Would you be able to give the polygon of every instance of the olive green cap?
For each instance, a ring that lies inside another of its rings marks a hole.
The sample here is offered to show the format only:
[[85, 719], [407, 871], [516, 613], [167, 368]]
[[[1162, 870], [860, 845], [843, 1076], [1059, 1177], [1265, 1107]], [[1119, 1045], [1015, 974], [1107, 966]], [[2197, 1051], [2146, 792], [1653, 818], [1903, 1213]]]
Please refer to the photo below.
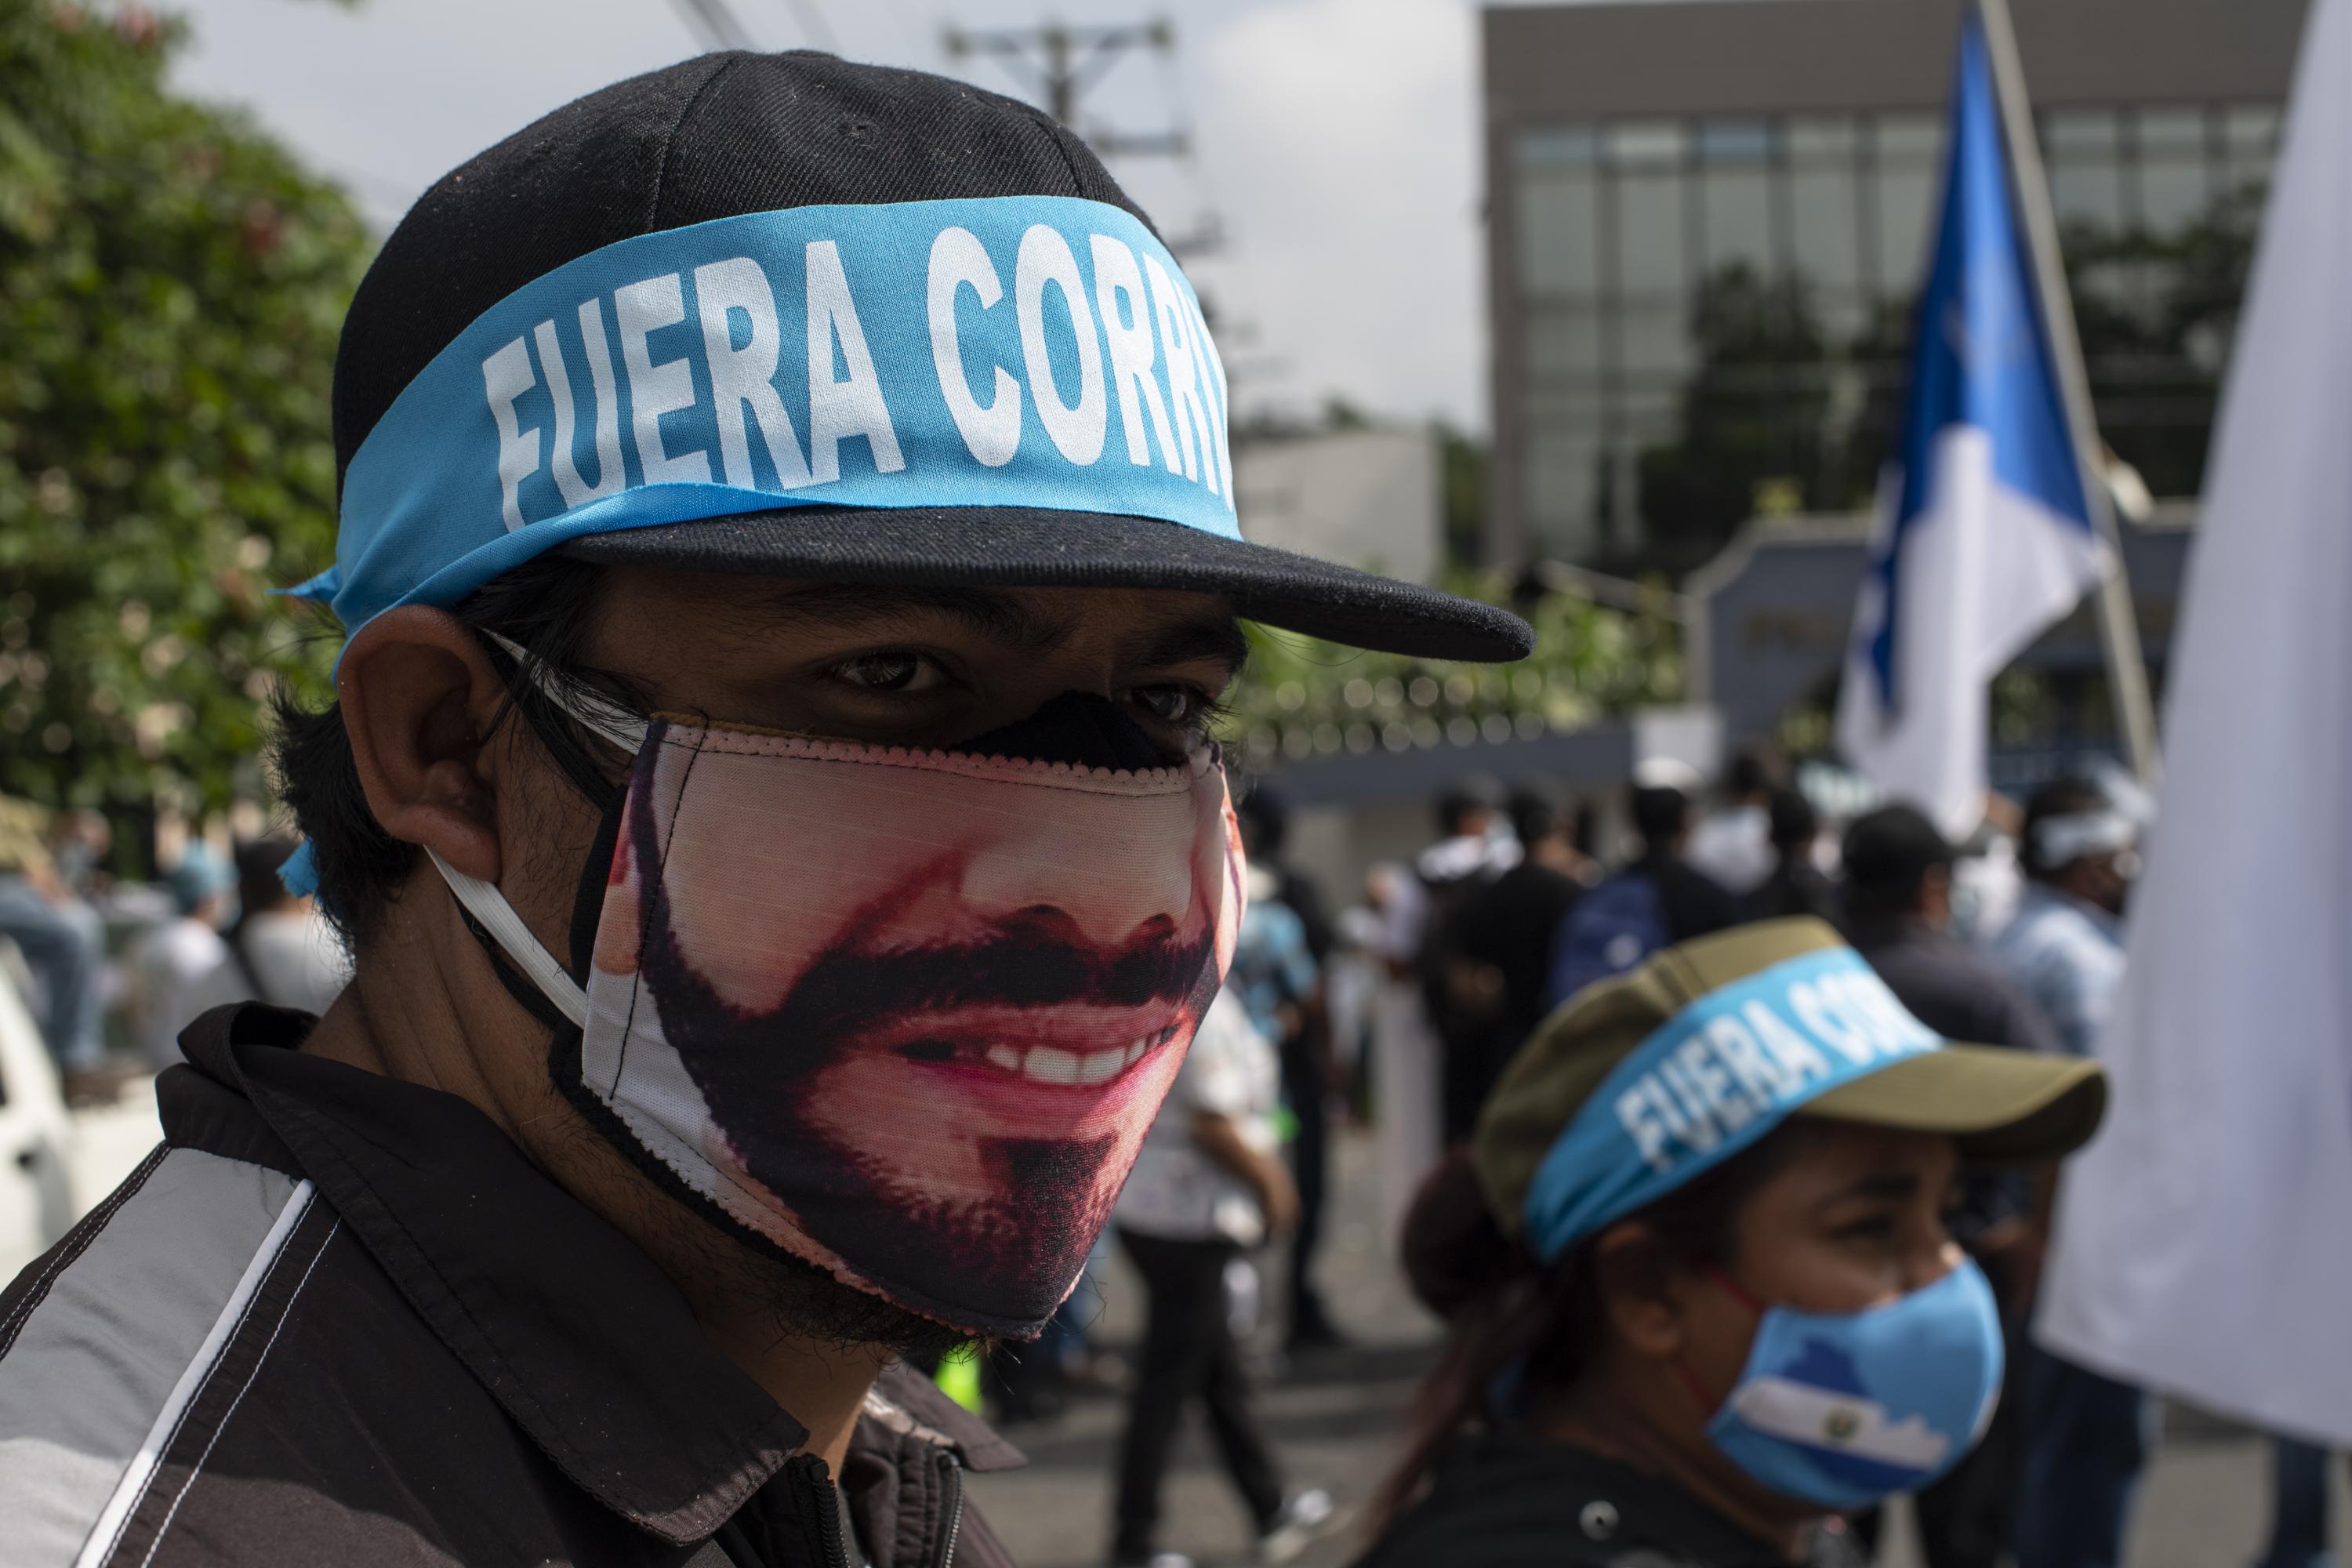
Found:
[[[1707, 994], [1791, 960], [1844, 945], [1833, 929], [1819, 920], [1800, 917], [1739, 927], [1662, 950], [1624, 974], [1587, 986], [1555, 1011], [1531, 1035], [1492, 1091], [1473, 1136], [1472, 1159], [1490, 1208], [1507, 1235], [1519, 1235], [1528, 1187], [1556, 1141], [1612, 1070], [1657, 1029]], [[2002, 1047], [1952, 1043], [1902, 1058], [1818, 1093], [1789, 1114], [1954, 1136], [1963, 1160], [1978, 1164], [2017, 1165], [2055, 1159], [2080, 1148], [2095, 1132], [2107, 1101], [2104, 1070], [2094, 1061]]]

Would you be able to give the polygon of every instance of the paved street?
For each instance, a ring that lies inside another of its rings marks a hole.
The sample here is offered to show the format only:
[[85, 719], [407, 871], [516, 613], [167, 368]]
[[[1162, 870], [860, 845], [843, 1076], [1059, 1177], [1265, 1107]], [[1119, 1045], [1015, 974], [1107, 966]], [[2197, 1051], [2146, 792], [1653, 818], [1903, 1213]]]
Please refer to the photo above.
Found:
[[[1376, 1198], [1368, 1139], [1343, 1141], [1338, 1215], [1323, 1268], [1328, 1299], [1356, 1346], [1306, 1362], [1263, 1380], [1259, 1408], [1297, 1482], [1328, 1487], [1353, 1521], [1387, 1472], [1413, 1388], [1435, 1352], [1435, 1325], [1411, 1300], [1374, 1248]], [[2126, 1568], [2242, 1568], [2252, 1562], [2267, 1522], [2264, 1444], [2230, 1424], [2176, 1408], [2168, 1418], [2166, 1441], [2146, 1487]], [[1027, 1568], [1096, 1568], [1108, 1538], [1109, 1479], [1122, 1410], [1112, 1397], [1086, 1396], [1057, 1424], [1020, 1427], [1011, 1434], [1033, 1459], [1028, 1469], [974, 1482], [975, 1498]], [[1166, 1494], [1163, 1545], [1196, 1553], [1207, 1568], [1248, 1562], [1246, 1520], [1195, 1424]], [[77, 1188], [85, 1202], [96, 1200], [146, 1153], [155, 1136], [152, 1095], [132, 1097], [116, 1109], [78, 1114]], [[1140, 1288], [1121, 1260], [1109, 1269], [1096, 1342], [1116, 1350], [1130, 1345], [1140, 1322]], [[2340, 1561], [2352, 1564], [2352, 1502], [2341, 1463], [2334, 1469], [2336, 1549]], [[1343, 1529], [1305, 1558], [1306, 1568], [1334, 1568], [1350, 1560], [1359, 1539], [1353, 1526]], [[1920, 1568], [1902, 1512], [1882, 1568]]]

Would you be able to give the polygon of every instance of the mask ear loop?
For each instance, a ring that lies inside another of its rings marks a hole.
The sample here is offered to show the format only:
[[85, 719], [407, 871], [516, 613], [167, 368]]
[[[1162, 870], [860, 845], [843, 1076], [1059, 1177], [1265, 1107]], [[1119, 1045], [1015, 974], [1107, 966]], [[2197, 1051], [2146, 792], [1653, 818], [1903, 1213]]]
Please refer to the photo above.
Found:
[[587, 1014], [585, 992], [536, 938], [495, 885], [461, 872], [428, 846], [426, 852], [459, 902], [507, 955], [572, 1025], [584, 1029]]
[[[1756, 1315], [1760, 1321], [1769, 1309], [1734, 1279], [1710, 1258], [1702, 1261], [1701, 1270], [1711, 1281]], [[1711, 1419], [1723, 1405], [1724, 1399], [1712, 1394], [1685, 1358], [1677, 1356], [1674, 1363], [1676, 1372], [1702, 1411]]]
[[[575, 1027], [585, 1028], [588, 1004], [583, 988], [540, 942], [495, 885], [458, 870], [429, 846], [425, 851], [457, 899], [479, 926], [546, 997]], [[482, 634], [509, 656], [541, 694], [572, 719], [621, 750], [635, 754], [643, 745], [648, 726], [641, 720], [632, 722], [582, 703], [522, 647], [493, 631]]]

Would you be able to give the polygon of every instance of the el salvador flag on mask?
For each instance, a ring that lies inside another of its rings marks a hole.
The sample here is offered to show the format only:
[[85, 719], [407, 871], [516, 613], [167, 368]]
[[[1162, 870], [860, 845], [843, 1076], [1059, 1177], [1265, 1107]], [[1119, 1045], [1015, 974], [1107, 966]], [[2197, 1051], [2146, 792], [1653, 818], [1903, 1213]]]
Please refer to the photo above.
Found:
[[1899, 449], [1887, 476], [1845, 667], [1836, 730], [1846, 758], [1893, 796], [1918, 804], [1955, 837], [1969, 833], [1982, 816], [1990, 680], [2035, 636], [2072, 609], [2105, 571], [2105, 551], [2094, 524], [2060, 384], [2055, 352], [2004, 158], [1998, 98], [1980, 20], [1971, 12], [1965, 24], [1954, 100], [1945, 193], [1933, 268], [1916, 316], [1911, 386]]

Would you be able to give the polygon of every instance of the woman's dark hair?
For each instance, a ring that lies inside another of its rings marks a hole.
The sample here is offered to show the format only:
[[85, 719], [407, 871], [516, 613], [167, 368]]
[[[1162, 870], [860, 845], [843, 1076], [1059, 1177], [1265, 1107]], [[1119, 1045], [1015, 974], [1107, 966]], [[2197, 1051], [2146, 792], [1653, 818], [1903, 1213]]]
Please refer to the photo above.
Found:
[[[281, 799], [314, 855], [320, 906], [353, 949], [372, 935], [417, 860], [416, 847], [393, 837], [375, 819], [365, 799], [339, 702], [313, 710], [282, 689], [273, 700], [270, 755]], [[494, 579], [453, 606], [452, 614], [478, 632], [495, 633], [527, 650], [533, 665], [589, 700], [614, 703], [613, 690], [627, 691], [626, 683], [607, 672], [583, 669], [577, 662], [603, 584], [604, 567], [551, 554], [541, 555]], [[499, 721], [518, 711], [560, 768], [591, 799], [603, 804], [613, 792], [609, 762], [510, 656], [492, 643], [488, 651], [514, 694]]]
[[[1571, 1386], [1588, 1368], [1602, 1330], [1602, 1300], [1593, 1259], [1598, 1237], [1588, 1237], [1548, 1268], [1497, 1227], [1466, 1151], [1458, 1151], [1441, 1164], [1418, 1192], [1405, 1222], [1402, 1247], [1404, 1272], [1417, 1297], [1450, 1323], [1448, 1346], [1415, 1396], [1405, 1455], [1380, 1491], [1374, 1511], [1375, 1530], [1384, 1530], [1414, 1500], [1444, 1449], [1463, 1432], [1508, 1422], [1508, 1414], [1496, 1409], [1497, 1389], [1508, 1383], [1512, 1405], [1525, 1407]], [[1639, 1211], [1637, 1216], [1674, 1263], [1734, 1262], [1737, 1219], [1746, 1201], [1787, 1160], [1791, 1145], [1784, 1127]]]

